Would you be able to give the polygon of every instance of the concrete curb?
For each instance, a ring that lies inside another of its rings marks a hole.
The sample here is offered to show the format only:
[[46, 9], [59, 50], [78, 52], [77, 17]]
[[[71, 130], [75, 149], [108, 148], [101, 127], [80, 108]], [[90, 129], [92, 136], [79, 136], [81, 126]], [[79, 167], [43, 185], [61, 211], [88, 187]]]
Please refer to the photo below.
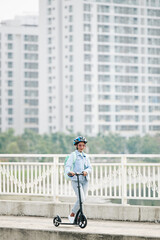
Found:
[[[117, 205], [111, 204], [93, 204], [85, 203], [84, 206], [84, 211], [88, 219], [96, 219], [120, 221], [128, 221], [149, 222], [160, 222], [160, 207], [146, 206]], [[57, 214], [63, 217], [67, 217], [71, 211], [73, 204], [67, 203], [40, 202], [38, 201], [16, 201], [10, 200], [6, 201], [1, 199], [0, 204], [0, 215], [15, 216], [26, 216], [47, 217], [51, 218]]]
[[156, 240], [160, 240], [160, 238], [155, 237], [151, 237], [131, 236], [118, 235], [104, 234], [86, 233], [80, 232], [82, 233], [76, 232], [78, 233], [74, 232], [60, 231], [59, 232], [55, 231], [39, 230], [35, 229], [36, 230], [26, 229], [18, 229], [4, 228], [0, 228], [0, 235], [2, 236], [3, 240], [22, 240], [20, 239], [26, 240], [30, 239], [31, 240], [44, 240], [44, 239], [48, 240], [52, 239], [53, 240], [66, 240], [67, 238], [75, 240], [83, 239], [84, 240], [103, 240], [101, 239], [108, 240]]
[[[7, 240], [45, 240], [61, 240], [69, 238], [71, 240], [76, 240], [80, 239], [87, 240], [98, 240], [102, 239], [107, 240], [153, 240], [160, 240], [160, 231], [159, 224], [151, 223], [117, 221], [89, 220], [86, 228], [82, 229], [78, 226], [64, 226], [55, 227], [53, 224], [53, 219], [51, 218], [38, 217], [6, 216], [0, 216], [0, 239]], [[67, 219], [62, 219], [62, 221], [67, 221]]]

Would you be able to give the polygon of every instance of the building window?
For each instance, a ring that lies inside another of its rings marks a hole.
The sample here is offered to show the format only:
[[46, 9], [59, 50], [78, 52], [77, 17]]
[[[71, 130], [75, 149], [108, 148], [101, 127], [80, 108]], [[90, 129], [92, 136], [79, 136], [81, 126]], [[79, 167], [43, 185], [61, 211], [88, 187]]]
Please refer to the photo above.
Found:
[[90, 123], [92, 122], [92, 115], [85, 115], [85, 122]]
[[103, 25], [98, 25], [97, 28], [98, 33], [108, 33], [109, 31], [109, 26]]
[[110, 70], [110, 66], [106, 65], [98, 65], [98, 72], [109, 72]]
[[120, 125], [122, 126], [116, 126], [116, 130], [121, 131], [135, 131], [139, 129], [139, 127], [135, 125], [129, 125], [131, 126], [124, 125]]
[[8, 59], [12, 59], [13, 57], [13, 53], [8, 52]]
[[69, 17], [69, 22], [73, 22], [73, 16], [71, 14]]
[[71, 4], [68, 9], [69, 12], [73, 12], [73, 6]]
[[92, 75], [88, 74], [85, 74], [84, 77], [85, 81], [89, 81], [89, 83], [92, 79]]
[[84, 21], [86, 21], [90, 22], [92, 18], [92, 15], [90, 14], [84, 14], [83, 17], [84, 17]]
[[24, 35], [24, 41], [31, 42], [37, 42], [38, 40], [38, 36], [36, 35]]
[[116, 36], [115, 38], [115, 42], [118, 43], [133, 44], [137, 44], [138, 42], [138, 38], [136, 37], [128, 37], [120, 36]]
[[92, 88], [93, 86], [89, 84], [85, 84], [84, 87], [84, 91], [87, 92], [91, 92], [92, 90]]
[[91, 39], [91, 34], [84, 34], [84, 41], [89, 41], [90, 43]]
[[24, 56], [25, 59], [30, 60], [38, 60], [38, 54], [30, 53], [25, 53]]
[[13, 40], [13, 35], [12, 34], [8, 34], [8, 40]]
[[147, 11], [147, 15], [153, 17], [159, 17], [160, 15], [160, 10], [154, 9], [148, 9]]
[[8, 62], [8, 68], [13, 68], [13, 62]]
[[98, 5], [97, 8], [97, 12], [104, 13], [108, 13], [109, 11], [109, 6], [102, 5]]
[[131, 53], [135, 54], [138, 53], [138, 48], [136, 47], [131, 47], [119, 46], [115, 46], [115, 52], [118, 53]]
[[110, 126], [106, 125], [100, 125], [99, 128], [99, 132], [103, 134], [104, 133], [110, 131]]
[[85, 133], [88, 134], [92, 134], [92, 128], [94, 128], [90, 125], [86, 125], [85, 128]]
[[51, 7], [50, 9], [49, 7], [47, 11], [48, 15], [51, 15], [52, 11]]
[[38, 77], [38, 72], [24, 72], [24, 77], [26, 78], [30, 78], [33, 79], [31, 78], [37, 79]]
[[13, 105], [13, 100], [12, 99], [8, 99], [8, 105]]
[[110, 106], [108, 105], [99, 105], [98, 108], [99, 112], [109, 112], [110, 110]]
[[71, 24], [69, 27], [69, 32], [73, 32], [73, 26]]
[[70, 75], [69, 77], [69, 81], [72, 82], [73, 82], [73, 75]]
[[132, 24], [137, 25], [138, 23], [138, 18], [134, 17], [129, 17], [123, 16], [125, 17], [117, 16], [114, 18], [115, 23], [122, 24]]
[[9, 80], [8, 83], [8, 87], [12, 87], [13, 85], [13, 81]]
[[8, 77], [13, 77], [13, 72], [12, 71], [8, 71]]
[[109, 115], [99, 115], [99, 120], [105, 122], [110, 122], [111, 118]]
[[107, 35], [98, 35], [98, 42], [109, 42], [109, 36]]
[[153, 125], [149, 126], [149, 130], [152, 131], [160, 131], [160, 126], [158, 124], [157, 126], [155, 125], [151, 126]]
[[127, 27], [117, 26], [119, 27], [115, 27], [115, 33], [122, 34], [138, 34], [138, 28], [132, 27]]
[[48, 0], [48, 5], [51, 5], [52, 1], [53, 0]]
[[113, 0], [114, 3], [120, 4], [124, 3], [123, 4], [138, 5], [139, 1], [137, 0]]
[[90, 4], [84, 4], [83, 7], [84, 11], [86, 11], [90, 12], [91, 10], [92, 5]]
[[87, 102], [91, 102], [92, 100], [92, 95], [90, 94], [85, 94], [84, 96], [84, 100]]
[[149, 96], [149, 103], [158, 103], [159, 105], [160, 101], [160, 97], [158, 96]]
[[12, 43], [8, 43], [8, 49], [13, 49], [13, 44]]
[[85, 64], [84, 67], [84, 71], [88, 71], [88, 72], [92, 71], [92, 65], [90, 64]]
[[8, 125], [12, 125], [13, 123], [13, 118], [8, 118]]
[[24, 68], [27, 69], [38, 69], [38, 63], [36, 63], [32, 62], [32, 63], [27, 62], [25, 63], [24, 64]]
[[97, 19], [98, 22], [109, 23], [109, 16], [103, 15], [99, 15], [98, 14]]
[[148, 25], [151, 26], [160, 26], [160, 19], [148, 19], [147, 22], [148, 20]]
[[84, 28], [83, 26], [85, 32], [91, 32], [91, 24], [84, 24]]
[[138, 9], [137, 8], [125, 7], [114, 7], [115, 13], [123, 14], [136, 15], [138, 14]]
[[92, 110], [92, 105], [85, 105], [85, 112], [91, 112]]
[[98, 81], [101, 82], [106, 82], [110, 81], [110, 76], [108, 75], [98, 75]]
[[98, 62], [109, 62], [110, 61], [110, 57], [107, 55], [98, 55]]
[[13, 114], [13, 109], [11, 108], [8, 109], [8, 114], [11, 115]]
[[87, 61], [89, 61], [89, 63], [92, 59], [92, 55], [90, 54], [85, 54], [84, 56], [84, 60]]
[[13, 96], [13, 91], [12, 90], [8, 90], [8, 96]]
[[25, 50], [30, 51], [38, 51], [38, 45], [34, 44], [25, 44], [24, 47]]
[[110, 95], [104, 95], [100, 94], [99, 96], [98, 94], [98, 99], [101, 100], [110, 100], [110, 98], [111, 100]]
[[84, 44], [84, 51], [86, 51], [90, 52], [92, 49], [92, 45], [88, 44]]
[[69, 38], [69, 42], [73, 42], [73, 36], [70, 35]]
[[98, 91], [101, 92], [110, 92], [110, 86], [109, 85], [99, 84], [98, 87]]
[[103, 45], [98, 45], [98, 52], [109, 52], [110, 48], [109, 46]]
[[70, 45], [69, 48], [69, 52], [73, 52], [73, 46]]
[[52, 44], [52, 38], [48, 38], [48, 44]]

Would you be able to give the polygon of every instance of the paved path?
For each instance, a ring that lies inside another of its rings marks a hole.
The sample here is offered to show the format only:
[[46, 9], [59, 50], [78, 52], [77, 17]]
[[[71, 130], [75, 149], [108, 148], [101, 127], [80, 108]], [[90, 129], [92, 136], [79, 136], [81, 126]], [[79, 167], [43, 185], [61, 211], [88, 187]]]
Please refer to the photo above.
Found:
[[160, 224], [156, 223], [147, 223], [116, 221], [100, 221], [88, 220], [88, 224], [86, 228], [84, 229], [79, 228], [81, 227], [75, 226], [63, 226], [55, 227], [52, 222], [53, 219], [49, 218], [31, 217], [8, 216], [0, 216], [0, 231], [6, 229], [6, 230], [10, 228], [10, 229], [31, 230], [37, 230], [53, 232], [55, 231], [58, 232], [70, 232], [74, 233], [74, 232], [78, 233], [95, 234], [118, 236], [116, 235], [127, 237], [128, 235], [128, 238], [124, 238], [129, 240], [129, 236], [133, 236], [138, 237], [144, 237], [148, 239], [154, 238], [156, 239], [160, 239]]

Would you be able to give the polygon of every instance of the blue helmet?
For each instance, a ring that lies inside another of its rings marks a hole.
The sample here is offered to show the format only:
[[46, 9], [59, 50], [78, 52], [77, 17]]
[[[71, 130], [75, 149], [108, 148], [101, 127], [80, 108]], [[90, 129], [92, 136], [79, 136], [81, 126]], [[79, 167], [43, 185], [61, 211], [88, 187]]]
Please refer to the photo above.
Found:
[[79, 143], [80, 142], [84, 142], [86, 144], [87, 142], [86, 138], [82, 136], [78, 136], [75, 140], [74, 138], [73, 144], [75, 145]]

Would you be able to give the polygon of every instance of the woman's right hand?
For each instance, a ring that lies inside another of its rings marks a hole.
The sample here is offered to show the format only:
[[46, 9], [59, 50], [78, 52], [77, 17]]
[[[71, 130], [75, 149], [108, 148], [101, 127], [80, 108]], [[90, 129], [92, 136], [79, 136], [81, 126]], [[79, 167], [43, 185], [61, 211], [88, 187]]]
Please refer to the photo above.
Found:
[[68, 176], [74, 176], [76, 174], [74, 172], [70, 171], [68, 174]]

